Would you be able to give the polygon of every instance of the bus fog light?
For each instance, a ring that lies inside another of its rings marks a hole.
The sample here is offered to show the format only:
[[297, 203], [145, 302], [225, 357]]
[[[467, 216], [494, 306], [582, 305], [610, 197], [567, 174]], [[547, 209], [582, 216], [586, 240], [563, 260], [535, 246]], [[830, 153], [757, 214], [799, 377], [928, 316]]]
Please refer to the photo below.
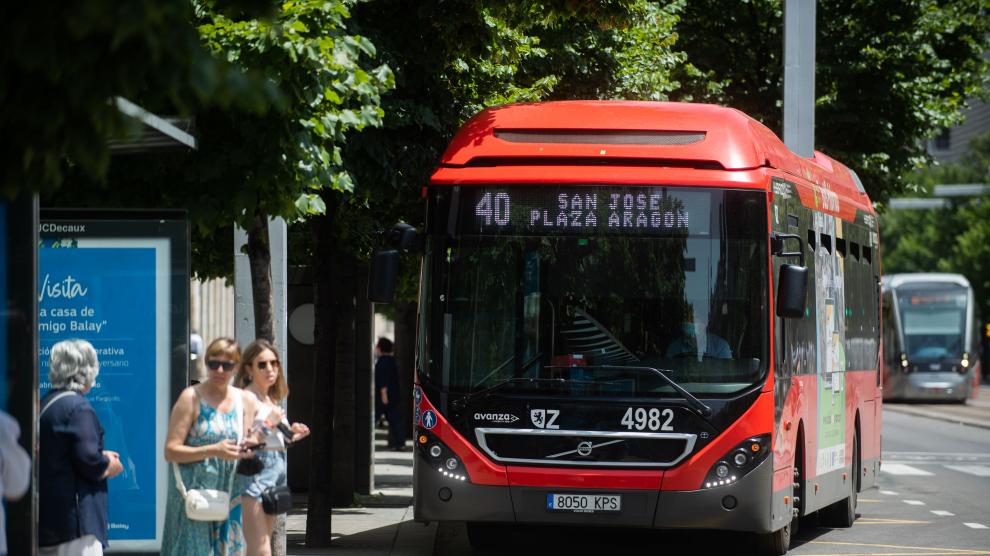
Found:
[[737, 499], [731, 495], [727, 495], [722, 500], [722, 505], [726, 510], [731, 510], [737, 507], [738, 503]]
[[458, 465], [458, 461], [456, 458], [452, 457], [446, 460], [445, 465], [447, 469], [452, 470], [456, 469]]
[[442, 454], [442, 450], [440, 446], [436, 444], [433, 444], [429, 449], [429, 455], [435, 458], [439, 458]]
[[445, 502], [449, 501], [452, 497], [452, 490], [447, 487], [441, 487], [438, 492], [438, 496], [440, 500]]

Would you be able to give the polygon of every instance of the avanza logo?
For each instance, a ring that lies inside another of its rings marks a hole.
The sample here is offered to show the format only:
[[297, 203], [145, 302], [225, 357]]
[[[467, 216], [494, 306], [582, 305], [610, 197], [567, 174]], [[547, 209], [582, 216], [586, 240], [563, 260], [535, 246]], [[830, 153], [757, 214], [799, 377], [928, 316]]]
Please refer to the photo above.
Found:
[[477, 421], [485, 421], [498, 424], [510, 424], [520, 420], [517, 416], [507, 413], [482, 413], [475, 413], [474, 418]]

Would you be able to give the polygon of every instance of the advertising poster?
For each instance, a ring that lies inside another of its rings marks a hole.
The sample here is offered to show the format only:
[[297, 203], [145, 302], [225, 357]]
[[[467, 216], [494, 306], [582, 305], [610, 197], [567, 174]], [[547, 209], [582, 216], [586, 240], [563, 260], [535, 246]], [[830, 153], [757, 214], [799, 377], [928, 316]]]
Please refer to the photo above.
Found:
[[842, 259], [834, 252], [834, 238], [841, 237], [841, 223], [837, 224], [837, 219], [815, 213], [815, 228], [820, 237], [824, 235], [833, 238], [829, 246], [819, 245], [815, 252], [816, 274], [816, 328], [818, 340], [817, 374], [818, 378], [818, 415], [816, 473], [823, 474], [843, 467], [845, 460], [845, 321], [845, 297]]
[[51, 346], [65, 339], [84, 339], [95, 347], [99, 361], [99, 376], [87, 396], [104, 430], [104, 448], [118, 452], [125, 471], [108, 481], [110, 551], [158, 551], [166, 499], [167, 471], [162, 453], [173, 389], [173, 352], [184, 348], [174, 329], [175, 305], [185, 306], [184, 300], [174, 303], [174, 239], [169, 237], [126, 237], [127, 231], [135, 229], [135, 222], [98, 222], [65, 223], [49, 221], [42, 216], [38, 269], [39, 399], [53, 387], [48, 378]]

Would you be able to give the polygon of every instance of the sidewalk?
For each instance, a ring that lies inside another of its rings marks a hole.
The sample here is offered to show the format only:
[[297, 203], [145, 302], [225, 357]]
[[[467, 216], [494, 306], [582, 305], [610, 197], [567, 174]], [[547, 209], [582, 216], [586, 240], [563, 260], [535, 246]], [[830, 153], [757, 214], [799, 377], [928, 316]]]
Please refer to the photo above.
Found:
[[413, 512], [412, 451], [398, 452], [386, 451], [385, 431], [380, 430], [376, 432], [374, 461], [375, 465], [374, 494], [359, 497], [360, 506], [334, 509], [331, 524], [333, 542], [330, 548], [310, 549], [304, 547], [306, 520], [305, 497], [296, 500], [296, 506], [286, 519], [287, 555], [396, 556], [430, 556], [433, 552], [437, 523], [426, 525], [412, 521]]
[[977, 398], [969, 398], [965, 404], [945, 403], [884, 402], [884, 409], [890, 411], [921, 416], [977, 427], [990, 429], [990, 384], [985, 383], [980, 385]]

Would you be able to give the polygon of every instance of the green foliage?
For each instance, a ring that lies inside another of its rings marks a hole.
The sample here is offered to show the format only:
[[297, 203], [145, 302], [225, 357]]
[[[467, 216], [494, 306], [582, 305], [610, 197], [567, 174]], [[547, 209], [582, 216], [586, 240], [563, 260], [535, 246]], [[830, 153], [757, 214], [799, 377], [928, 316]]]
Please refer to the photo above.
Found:
[[[949, 272], [964, 274], [970, 282], [984, 318], [990, 315], [990, 194], [979, 198], [958, 198], [949, 208], [930, 210], [888, 210], [880, 219], [883, 272], [887, 274], [902, 272]], [[943, 183], [990, 183], [990, 132], [973, 140], [968, 153], [959, 163], [933, 167], [909, 176], [909, 180], [921, 191], [930, 190], [933, 185]]]
[[105, 206], [160, 206], [188, 208], [192, 224], [193, 272], [202, 277], [232, 276], [232, 224], [248, 229], [256, 213], [293, 221], [324, 212], [326, 206], [319, 194], [322, 190], [351, 191], [354, 182], [343, 166], [341, 148], [348, 134], [381, 123], [380, 94], [393, 85], [393, 75], [386, 65], [369, 66], [376, 50], [368, 39], [348, 32], [347, 21], [353, 1], [290, 0], [281, 4], [271, 19], [234, 20], [201, 4], [196, 9], [201, 37], [207, 48], [246, 75], [264, 81], [274, 93], [264, 111], [199, 105], [195, 112], [199, 149], [193, 152], [160, 153], [116, 158], [109, 174], [110, 189], [79, 178], [79, 186], [50, 200], [63, 205], [79, 204], [99, 193]]
[[[402, 220], [418, 226], [423, 225], [424, 205], [419, 195], [451, 137], [465, 120], [486, 107], [505, 103], [578, 98], [664, 99], [678, 84], [670, 79], [671, 69], [685, 60], [673, 48], [676, 36], [673, 30], [682, 1], [661, 5], [643, 0], [616, 0], [599, 2], [553, 1], [516, 1], [476, 2], [469, 0], [423, 1], [379, 0], [357, 6], [354, 18], [355, 29], [378, 45], [382, 58], [396, 73], [396, 89], [381, 100], [385, 115], [383, 128], [367, 129], [349, 139], [344, 154], [345, 165], [356, 180], [355, 195], [341, 205], [349, 207], [338, 220], [339, 241], [365, 257], [377, 243], [375, 232]], [[415, 299], [419, 266], [410, 264], [400, 286], [400, 298]]]
[[[0, 25], [0, 112], [0, 131], [5, 141], [0, 160], [0, 193], [9, 197], [22, 190], [52, 192], [62, 185], [70, 168], [92, 179], [102, 179], [109, 164], [108, 138], [125, 135], [133, 129], [110, 101], [117, 96], [167, 105], [181, 113], [188, 113], [194, 103], [208, 103], [221, 106], [235, 104], [245, 109], [259, 109], [270, 100], [265, 89], [206, 52], [192, 24], [193, 10], [188, 0], [89, 0], [85, 2], [16, 2], [6, 5]], [[224, 0], [224, 9], [238, 9], [251, 0]]]
[[[902, 175], [924, 163], [923, 138], [934, 136], [940, 128], [958, 122], [959, 111], [967, 97], [986, 94], [990, 76], [990, 62], [981, 55], [990, 49], [990, 24], [985, 0], [818, 0], [817, 5], [816, 70], [816, 147], [857, 170], [872, 199], [879, 202], [910, 187]], [[685, 94], [695, 99], [725, 104], [745, 111], [778, 132], [782, 132], [783, 37], [782, 0], [700, 0], [687, 3], [680, 27], [681, 44], [703, 76], [714, 78], [714, 83], [685, 77]]]

